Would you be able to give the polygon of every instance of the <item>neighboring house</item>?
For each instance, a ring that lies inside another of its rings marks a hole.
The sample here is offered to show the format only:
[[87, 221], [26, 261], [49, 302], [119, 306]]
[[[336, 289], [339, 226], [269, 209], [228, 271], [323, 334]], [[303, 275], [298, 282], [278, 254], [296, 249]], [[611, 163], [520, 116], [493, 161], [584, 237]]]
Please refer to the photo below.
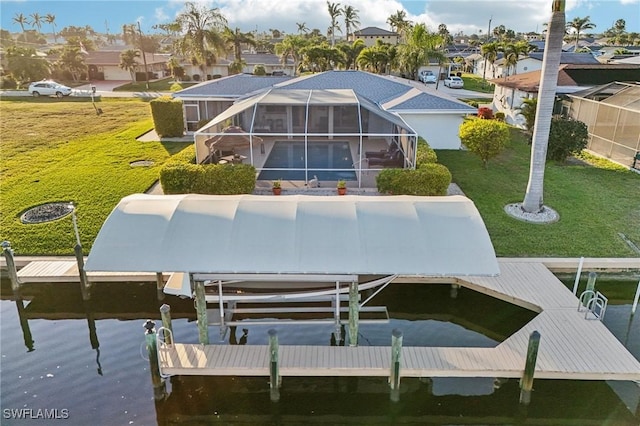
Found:
[[[520, 58], [515, 68], [511, 66], [507, 74], [511, 76], [542, 69], [543, 52], [531, 52], [528, 56]], [[600, 63], [591, 53], [574, 53], [562, 52], [561, 57], [560, 64], [581, 64], [585, 65], [589, 64], [596, 65]], [[507, 68], [504, 64], [504, 58], [502, 56], [493, 63], [495, 70], [495, 78], [504, 77], [507, 73]], [[488, 62], [487, 67], [487, 76], [493, 75], [493, 71], [492, 64]], [[479, 68], [485, 65], [482, 58], [478, 64]], [[492, 74], [488, 74], [490, 69]], [[482, 67], [479, 71], [482, 72]]]
[[[637, 81], [640, 77], [640, 66], [634, 65], [591, 65], [565, 64], [560, 66], [558, 77], [556, 95], [565, 95], [591, 87], [616, 81]], [[524, 99], [529, 98], [536, 98], [538, 93], [541, 72], [539, 70], [512, 76], [506, 79], [502, 78], [491, 80], [495, 85], [493, 101], [493, 111], [503, 112], [507, 123], [519, 126], [524, 126], [524, 119], [519, 114], [519, 109]]]
[[588, 126], [589, 138], [587, 149], [628, 167], [633, 165], [634, 156], [640, 151], [640, 83], [622, 83], [616, 82], [577, 92], [569, 96], [571, 102], [568, 115], [574, 119], [582, 121]]
[[[131, 75], [128, 70], [120, 68], [120, 56], [123, 50], [117, 51], [96, 51], [88, 52], [85, 56], [85, 63], [88, 67], [89, 80], [131, 80]], [[169, 75], [166, 64], [168, 60], [168, 55], [164, 54], [157, 54], [145, 53], [145, 57], [147, 64], [147, 71], [154, 74], [154, 78], [161, 78]], [[144, 72], [144, 61], [141, 56], [135, 60], [138, 64], [136, 72]]]
[[285, 76], [280, 77], [272, 76], [255, 76], [244, 74], [237, 74], [210, 81], [206, 81], [174, 93], [172, 97], [182, 100], [186, 130], [188, 132], [196, 131], [200, 122], [212, 119], [227, 109], [237, 100], [251, 93], [268, 88], [292, 78]]
[[[274, 54], [266, 53], [242, 53], [242, 59], [246, 64], [243, 68], [242, 73], [252, 74], [256, 65], [263, 65], [268, 76], [274, 73], [282, 75], [295, 75], [293, 61], [289, 58], [284, 65], [279, 56]], [[187, 62], [180, 63], [185, 73], [191, 80], [200, 81], [209, 80], [230, 75], [228, 67], [236, 59], [230, 56], [225, 58], [219, 58], [216, 63], [211, 66], [206, 67], [206, 76], [200, 67]]]
[[394, 45], [398, 44], [399, 38], [399, 34], [394, 32], [375, 27], [368, 27], [355, 31], [349, 35], [349, 43], [359, 39], [363, 41], [367, 47], [372, 46], [376, 44], [377, 40], [381, 40], [382, 42]]

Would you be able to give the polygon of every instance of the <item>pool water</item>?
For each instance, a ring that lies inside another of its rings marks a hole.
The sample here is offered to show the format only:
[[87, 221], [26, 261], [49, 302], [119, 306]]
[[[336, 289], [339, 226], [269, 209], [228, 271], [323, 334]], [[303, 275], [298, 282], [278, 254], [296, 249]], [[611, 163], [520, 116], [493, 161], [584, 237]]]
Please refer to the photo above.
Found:
[[[349, 142], [339, 141], [325, 142], [309, 141], [308, 146], [308, 158], [307, 162], [308, 172], [306, 176], [309, 180], [316, 176], [319, 181], [357, 180], [352, 157]], [[276, 141], [259, 175], [257, 180], [305, 180], [305, 141]]]

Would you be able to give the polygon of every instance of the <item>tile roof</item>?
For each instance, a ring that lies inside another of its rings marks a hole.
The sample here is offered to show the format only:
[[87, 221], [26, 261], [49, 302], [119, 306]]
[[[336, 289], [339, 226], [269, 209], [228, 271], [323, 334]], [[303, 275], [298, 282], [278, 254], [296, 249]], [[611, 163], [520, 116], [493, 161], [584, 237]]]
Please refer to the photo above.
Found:
[[[608, 64], [587, 65], [577, 64], [565, 64], [560, 66], [557, 84], [559, 86], [589, 86], [605, 84], [615, 81], [636, 81], [640, 80], [640, 65]], [[507, 79], [502, 78], [490, 80], [493, 83], [504, 87], [515, 88], [529, 93], [538, 91], [541, 72], [540, 70], [530, 72], [511, 76]]]
[[276, 84], [284, 82], [293, 78], [288, 76], [257, 76], [245, 74], [237, 74], [217, 79], [204, 82], [198, 84], [174, 93], [174, 97], [197, 97], [201, 98], [208, 97], [221, 97], [236, 98], [241, 97], [253, 92], [271, 87]]

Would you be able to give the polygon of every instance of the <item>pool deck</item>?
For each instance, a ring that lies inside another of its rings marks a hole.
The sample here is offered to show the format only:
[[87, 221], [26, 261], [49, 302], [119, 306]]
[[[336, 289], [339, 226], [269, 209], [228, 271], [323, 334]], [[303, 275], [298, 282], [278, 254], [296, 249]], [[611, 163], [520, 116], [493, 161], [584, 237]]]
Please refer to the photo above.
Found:
[[[530, 334], [537, 330], [541, 336], [535, 373], [535, 378], [582, 380], [640, 380], [640, 364], [605, 326], [602, 322], [578, 310], [578, 299], [540, 262], [512, 262], [502, 259], [500, 263], [501, 275], [497, 277], [454, 277], [451, 282], [533, 310], [540, 313], [521, 329], [493, 348], [445, 347], [403, 347], [400, 373], [401, 377], [481, 377], [522, 378]], [[279, 347], [279, 376], [315, 376], [330, 377], [343, 376], [388, 377], [391, 365], [391, 346], [381, 347], [364, 346], [346, 347], [283, 345]], [[187, 344], [175, 343], [169, 346], [159, 345], [160, 371], [168, 375], [264, 376], [268, 376], [270, 363], [269, 347], [265, 345], [250, 345], [244, 346]], [[429, 285], [430, 280], [398, 277], [400, 282]]]

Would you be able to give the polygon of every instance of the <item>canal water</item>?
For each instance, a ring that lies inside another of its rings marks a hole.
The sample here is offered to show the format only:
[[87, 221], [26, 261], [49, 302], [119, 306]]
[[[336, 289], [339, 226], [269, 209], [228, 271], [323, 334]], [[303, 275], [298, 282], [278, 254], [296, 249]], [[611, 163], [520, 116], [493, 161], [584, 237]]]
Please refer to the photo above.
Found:
[[[72, 425], [267, 424], [422, 424], [445, 425], [530, 424], [561, 425], [640, 425], [637, 409], [640, 388], [633, 382], [609, 383], [598, 381], [535, 380], [531, 405], [525, 410], [518, 404], [519, 392], [517, 380], [469, 379], [402, 379], [400, 401], [391, 403], [386, 378], [284, 378], [279, 403], [270, 403], [268, 377], [252, 378], [171, 377], [166, 383], [166, 393], [162, 400], [155, 400], [144, 344], [143, 324], [148, 317], [159, 322], [159, 306], [164, 303], [171, 305], [175, 338], [181, 342], [196, 343], [198, 338], [193, 301], [166, 296], [164, 302], [157, 302], [155, 285], [131, 283], [95, 284], [91, 302], [83, 303], [77, 285], [29, 285], [24, 288], [24, 302], [12, 300], [10, 286], [3, 280], [0, 307], [0, 400], [2, 425], [68, 424]], [[375, 297], [371, 303], [389, 308], [390, 322], [360, 325], [359, 345], [390, 345], [392, 329], [403, 330], [405, 346], [495, 346], [534, 317], [535, 313], [462, 288], [454, 300], [447, 285], [393, 285]], [[630, 296], [626, 295], [608, 307], [604, 323], [635, 356], [640, 359], [640, 319], [631, 317]], [[276, 326], [281, 344], [341, 344], [332, 337], [333, 325]], [[218, 344], [267, 344], [270, 326], [247, 323], [220, 339], [217, 327], [210, 330], [211, 342]], [[635, 284], [628, 283], [632, 295]]]

